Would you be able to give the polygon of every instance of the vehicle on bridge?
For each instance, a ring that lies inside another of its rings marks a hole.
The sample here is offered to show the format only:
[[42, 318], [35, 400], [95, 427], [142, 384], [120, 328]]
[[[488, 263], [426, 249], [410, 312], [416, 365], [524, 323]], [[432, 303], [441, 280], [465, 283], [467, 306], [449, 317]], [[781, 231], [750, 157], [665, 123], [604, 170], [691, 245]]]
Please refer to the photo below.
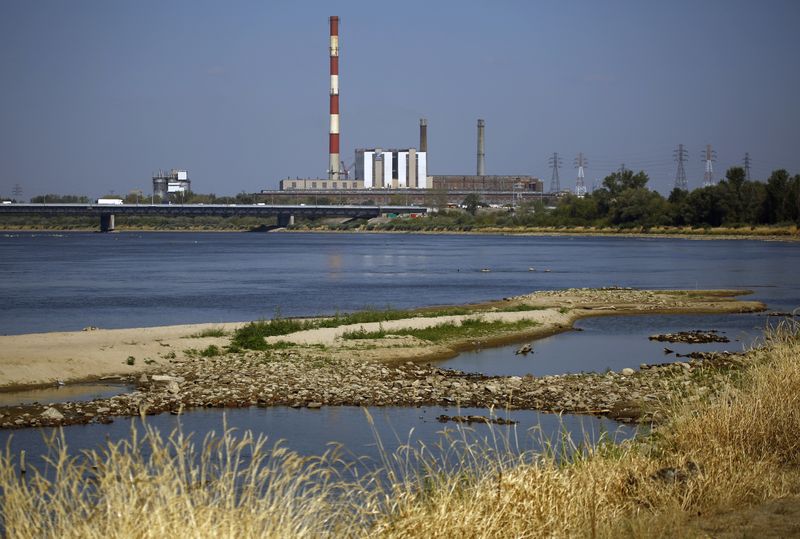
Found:
[[101, 205], [123, 205], [123, 200], [119, 199], [105, 198], [99, 198], [96, 200], [96, 204]]

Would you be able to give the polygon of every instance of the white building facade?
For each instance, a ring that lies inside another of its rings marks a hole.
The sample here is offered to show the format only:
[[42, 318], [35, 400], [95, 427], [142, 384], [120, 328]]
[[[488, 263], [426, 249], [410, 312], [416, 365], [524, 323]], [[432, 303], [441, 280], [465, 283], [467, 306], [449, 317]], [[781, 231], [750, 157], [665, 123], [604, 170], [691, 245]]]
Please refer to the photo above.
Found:
[[394, 188], [415, 188], [426, 189], [431, 187], [427, 172], [427, 152], [420, 152], [413, 148], [407, 149], [394, 149], [384, 150], [377, 148], [375, 149], [356, 149], [355, 178], [363, 183], [364, 188]]

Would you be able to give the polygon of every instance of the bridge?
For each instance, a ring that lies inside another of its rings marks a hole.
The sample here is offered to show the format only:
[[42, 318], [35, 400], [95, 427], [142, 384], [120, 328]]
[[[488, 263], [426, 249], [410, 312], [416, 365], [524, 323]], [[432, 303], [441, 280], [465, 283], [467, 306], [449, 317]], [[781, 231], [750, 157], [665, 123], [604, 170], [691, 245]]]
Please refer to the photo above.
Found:
[[61, 216], [66, 215], [95, 216], [99, 218], [101, 232], [109, 232], [114, 230], [115, 215], [124, 215], [186, 217], [207, 215], [224, 216], [253, 216], [276, 217], [278, 226], [287, 226], [293, 224], [296, 216], [316, 218], [321, 217], [340, 217], [368, 219], [391, 213], [397, 214], [426, 213], [427, 208], [417, 206], [339, 205], [317, 205], [237, 204], [110, 204], [0, 204], [0, 215], [28, 215]]

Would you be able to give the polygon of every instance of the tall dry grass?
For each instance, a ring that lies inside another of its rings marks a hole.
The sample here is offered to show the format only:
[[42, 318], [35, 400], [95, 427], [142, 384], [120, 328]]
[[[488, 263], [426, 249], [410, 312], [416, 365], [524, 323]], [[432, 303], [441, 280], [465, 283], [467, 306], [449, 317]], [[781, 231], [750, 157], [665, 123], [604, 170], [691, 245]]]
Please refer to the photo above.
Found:
[[227, 433], [196, 445], [177, 432], [165, 440], [149, 429], [143, 438], [109, 444], [105, 450], [72, 459], [56, 438], [51, 475], [30, 472], [21, 479], [17, 461], [8, 451], [0, 460], [3, 523], [9, 537], [231, 537], [366, 536], [395, 537], [658, 537], [693, 536], [696, 531], [691, 518], [798, 492], [800, 460], [800, 332], [797, 324], [786, 324], [768, 335], [764, 350], [755, 352], [752, 366], [716, 398], [673, 410], [670, 424], [643, 440], [619, 445], [608, 443], [548, 451], [538, 455], [507, 453], [496, 440], [486, 445], [469, 444], [465, 438], [438, 453], [422, 446], [384, 455], [383, 470], [360, 477], [333, 452], [310, 460], [279, 448], [270, 455], [264, 438]]
[[800, 492], [800, 475], [800, 325], [786, 323], [768, 335], [765, 349], [754, 352], [753, 366], [713, 400], [672, 410], [671, 423], [643, 442], [620, 446], [600, 445], [567, 461], [551, 456], [531, 465], [489, 467], [465, 489], [456, 476], [441, 476], [439, 484], [423, 493], [412, 485], [400, 492], [390, 511], [374, 528], [383, 536], [398, 537], [668, 537], [693, 534], [692, 517]]
[[342, 462], [337, 447], [318, 457], [302, 457], [278, 445], [269, 447], [265, 437], [255, 437], [250, 431], [239, 435], [227, 430], [221, 435], [210, 434], [198, 445], [177, 430], [165, 439], [154, 429], [145, 426], [144, 434], [132, 428], [131, 439], [108, 443], [102, 451], [89, 451], [80, 456], [70, 456], [62, 438], [54, 437], [50, 442], [47, 470], [29, 470], [20, 477], [18, 463], [8, 451], [0, 458], [0, 488], [2, 492], [2, 522], [8, 537], [64, 537], [85, 538], [118, 537], [157, 538], [180, 537], [284, 537], [334, 535], [352, 535], [362, 524], [352, 518], [354, 509], [342, 494], [352, 487], [359, 492], [367, 492], [364, 484], [372, 478], [354, 479], [347, 472], [352, 465]]

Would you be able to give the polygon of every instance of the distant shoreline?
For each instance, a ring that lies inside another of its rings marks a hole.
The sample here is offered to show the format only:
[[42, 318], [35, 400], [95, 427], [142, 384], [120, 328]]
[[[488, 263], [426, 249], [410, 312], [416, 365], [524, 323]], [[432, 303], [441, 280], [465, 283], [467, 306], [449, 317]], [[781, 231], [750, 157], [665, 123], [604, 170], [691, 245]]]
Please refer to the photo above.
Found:
[[[199, 228], [195, 229], [180, 228], [168, 229], [119, 227], [113, 233], [276, 233], [294, 233], [379, 234], [437, 235], [485, 235], [518, 236], [620, 237], [635, 238], [666, 238], [704, 240], [753, 240], [795, 242], [800, 241], [800, 230], [778, 229], [783, 232], [768, 232], [768, 229], [761, 228], [762, 232], [740, 232], [736, 229], [727, 227], [698, 230], [690, 229], [660, 229], [650, 232], [640, 230], [588, 229], [583, 227], [563, 228], [492, 228], [468, 230], [418, 230], [414, 231], [392, 230], [339, 230], [328, 228], [277, 229], [266, 231], [258, 231], [250, 229]], [[51, 228], [20, 228], [0, 229], [0, 234], [31, 233], [99, 233], [96, 227], [88, 228], [55, 229]]]

